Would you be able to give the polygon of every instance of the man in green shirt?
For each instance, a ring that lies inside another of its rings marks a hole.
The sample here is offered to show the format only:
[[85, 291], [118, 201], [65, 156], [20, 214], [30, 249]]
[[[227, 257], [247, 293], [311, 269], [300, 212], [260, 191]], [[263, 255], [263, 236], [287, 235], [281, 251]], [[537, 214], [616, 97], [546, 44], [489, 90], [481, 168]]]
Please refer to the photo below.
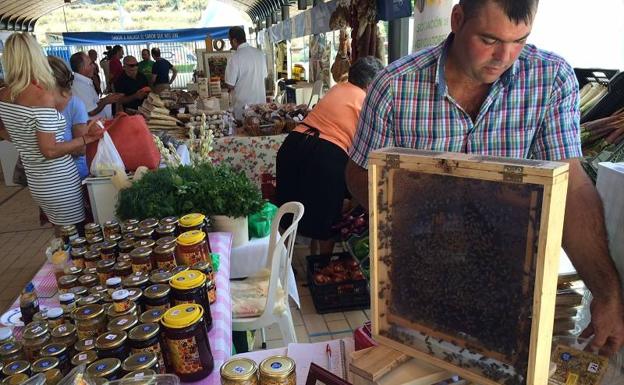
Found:
[[140, 73], [144, 74], [150, 83], [151, 86], [152, 71], [152, 67], [154, 63], [154, 61], [150, 60], [151, 56], [150, 55], [150, 51], [146, 48], [141, 51], [142, 61], [138, 63], [138, 69]]

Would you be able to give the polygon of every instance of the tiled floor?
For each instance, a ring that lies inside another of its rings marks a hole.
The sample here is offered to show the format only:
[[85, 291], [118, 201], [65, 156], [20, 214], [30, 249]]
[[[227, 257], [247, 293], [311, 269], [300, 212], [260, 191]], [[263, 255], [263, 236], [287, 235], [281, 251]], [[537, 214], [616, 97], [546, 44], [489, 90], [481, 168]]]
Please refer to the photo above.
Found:
[[[5, 186], [0, 172], [0, 309], [3, 313], [11, 305], [22, 289], [36, 273], [45, 260], [44, 252], [47, 242], [54, 236], [51, 225], [40, 227], [38, 209], [33, 201], [27, 188]], [[297, 272], [297, 282], [301, 303], [301, 309], [297, 309], [291, 301], [291, 306], [298, 342], [318, 342], [352, 335], [352, 331], [369, 318], [368, 310], [342, 312], [320, 315], [316, 313], [309, 290], [305, 283], [305, 258], [307, 254], [307, 246], [297, 245], [292, 263]], [[278, 326], [274, 325], [266, 330], [267, 348], [284, 346]], [[260, 338], [256, 338], [256, 347], [260, 347]]]

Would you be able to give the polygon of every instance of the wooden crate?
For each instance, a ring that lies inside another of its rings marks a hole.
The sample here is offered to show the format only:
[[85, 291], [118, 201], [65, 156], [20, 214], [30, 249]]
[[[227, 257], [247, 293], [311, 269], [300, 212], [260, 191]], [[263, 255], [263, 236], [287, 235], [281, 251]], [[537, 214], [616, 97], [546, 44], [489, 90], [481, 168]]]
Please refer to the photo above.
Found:
[[543, 385], [547, 383], [558, 269], [568, 176], [568, 165], [564, 163], [503, 158], [392, 148], [373, 151], [369, 159], [370, 246], [372, 261], [371, 297], [374, 338], [382, 343], [483, 385]]

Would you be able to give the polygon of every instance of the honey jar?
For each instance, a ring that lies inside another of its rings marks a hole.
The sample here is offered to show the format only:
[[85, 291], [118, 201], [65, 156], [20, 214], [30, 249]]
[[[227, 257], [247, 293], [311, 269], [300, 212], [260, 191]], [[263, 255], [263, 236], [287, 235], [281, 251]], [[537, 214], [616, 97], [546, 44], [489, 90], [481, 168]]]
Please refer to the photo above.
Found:
[[85, 253], [84, 260], [86, 269], [87, 268], [94, 268], [97, 266], [97, 262], [101, 259], [99, 250], [90, 250]]
[[134, 239], [134, 232], [139, 228], [137, 224], [125, 224], [122, 228], [122, 238], [125, 239]]
[[172, 275], [175, 275], [179, 273], [179, 272], [186, 271], [190, 269], [189, 266], [185, 265], [179, 265], [172, 269], [171, 270]]
[[137, 353], [150, 352], [156, 354], [158, 360], [159, 368], [158, 373], [165, 373], [165, 361], [160, 338], [160, 326], [156, 323], [143, 323], [145, 324], [138, 325], [131, 329], [128, 335], [129, 337], [129, 341], [132, 353]]
[[60, 293], [67, 293], [69, 289], [77, 285], [78, 279], [78, 277], [74, 275], [62, 275], [58, 280], [57, 285], [58, 283], [58, 288]]
[[154, 239], [155, 229], [153, 228], [140, 227], [134, 231], [133, 235], [136, 241], [138, 241], [148, 239]]
[[78, 233], [75, 225], [65, 225], [60, 227], [60, 234], [64, 244], [65, 248], [65, 249], [71, 245], [71, 241], [72, 241], [77, 238], [78, 238]]
[[221, 385], [258, 385], [258, 366], [253, 360], [245, 358], [234, 358], [227, 361], [220, 367]]
[[148, 310], [156, 308], [166, 310], [170, 308], [170, 295], [171, 289], [169, 285], [163, 284], [155, 284], [145, 289], [144, 294], [144, 305], [146, 310]]
[[143, 311], [143, 291], [139, 288], [128, 288], [129, 296], [130, 301], [134, 302], [136, 305], [138, 314]]
[[77, 248], [84, 248], [86, 249], [88, 244], [86, 238], [82, 237], [78, 237], [76, 238], [75, 238], [70, 242], [71, 246], [72, 249]]
[[89, 291], [90, 294], [98, 294], [101, 296], [107, 293], [107, 289], [105, 285], [106, 284], [99, 284], [90, 288]]
[[119, 254], [128, 254], [135, 248], [133, 240], [123, 240], [118, 243]]
[[153, 252], [153, 257], [156, 263], [156, 267], [161, 269], [165, 269], [169, 270], [174, 268], [177, 266], [176, 259], [176, 252], [175, 254], [176, 246], [175, 242], [168, 244], [163, 245], [159, 246], [156, 246]]
[[39, 373], [43, 373], [47, 371], [59, 368], [59, 359], [54, 357], [47, 357], [45, 356], [39, 359], [38, 359], [32, 363], [31, 369], [33, 376]]
[[104, 240], [101, 236], [97, 235], [92, 237], [90, 242], [87, 243], [89, 244], [88, 249], [90, 251], [96, 251], [100, 252], [100, 251], [102, 247], [102, 243]]
[[99, 281], [101, 285], [105, 285], [108, 279], [113, 277], [113, 267], [115, 263], [115, 260], [99, 260], [96, 265]]
[[102, 235], [102, 233], [100, 225], [96, 223], [87, 223], [84, 228], [85, 236], [86, 239], [88, 243], [93, 243], [92, 241], [93, 237], [99, 236], [100, 238]]
[[150, 283], [155, 284], [168, 284], [170, 280], [173, 275], [171, 272], [167, 271], [153, 271], [150, 275], [149, 279]]
[[77, 277], [83, 274], [83, 269], [79, 267], [73, 266], [68, 266], [64, 268], [64, 275], [73, 275]]
[[130, 275], [130, 276], [123, 278], [122, 283], [123, 287], [128, 288], [138, 288], [145, 289], [149, 284], [149, 274], [142, 272], [138, 272]]
[[117, 290], [113, 292], [112, 296], [113, 302], [113, 306], [115, 311], [121, 313], [126, 312], [130, 307], [129, 291], [125, 289], [120, 289], [122, 290]]
[[100, 294], [94, 293], [96, 294], [90, 294], [87, 296], [80, 298], [76, 303], [76, 307], [80, 307], [93, 304], [99, 304], [102, 302]]
[[[114, 242], [118, 244], [121, 240], [122, 242], [122, 236], [120, 233], [116, 233], [114, 234], [106, 235], [104, 236], [104, 240], [106, 240]], [[119, 250], [118, 245], [117, 247], [117, 253]]]
[[109, 331], [122, 332], [128, 332], [132, 328], [138, 324], [138, 317], [134, 315], [126, 315], [117, 317], [109, 321], [108, 325], [107, 327]]
[[120, 376], [121, 360], [117, 358], [104, 358], [96, 361], [88, 366], [86, 372], [88, 376], [96, 378], [102, 378], [110, 381], [118, 379]]
[[152, 309], [146, 311], [142, 313], [140, 317], [140, 321], [142, 324], [153, 323], [159, 323], [162, 318], [164, 315], [165, 311], [161, 309]]
[[64, 313], [63, 308], [59, 307], [54, 307], [56, 308], [51, 308], [47, 310], [47, 321], [49, 329], [52, 329], [63, 324], [64, 323], [64, 319], [63, 317]]
[[158, 220], [154, 218], [148, 218], [144, 220], [143, 219], [140, 223], [139, 221], [139, 228], [146, 228], [155, 229], [159, 224]]
[[[74, 288], [69, 289], [69, 293], [74, 294], [75, 298], [80, 298], [84, 296], [88, 295], [88, 288], [84, 286], [80, 285], [76, 286], [72, 287]], [[82, 276], [78, 278], [78, 284], [80, 284], [80, 279]]]
[[130, 305], [128, 309], [125, 311], [121, 312], [117, 312], [114, 307], [115, 306], [110, 306], [107, 311], [107, 313], [108, 319], [112, 319], [118, 317], [126, 315], [131, 315], [138, 316], [138, 311], [136, 303], [130, 301]]
[[180, 234], [186, 232], [195, 230], [200, 231], [206, 233], [205, 229], [206, 225], [206, 216], [202, 214], [198, 213], [192, 213], [182, 216], [179, 220], [178, 228]]
[[71, 319], [72, 312], [73, 312], [76, 307], [76, 303], [75, 294], [70, 292], [70, 293], [59, 294], [59, 299], [64, 315], [67, 319]]
[[85, 256], [88, 250], [84, 247], [72, 247], [70, 254], [71, 259], [74, 266], [84, 269], [85, 265]]
[[101, 247], [100, 251], [101, 259], [106, 260], [116, 260], [117, 254], [117, 243], [109, 240], [104, 240], [104, 241], [100, 243]]
[[165, 313], [161, 322], [163, 326], [164, 340], [167, 347], [169, 365], [168, 372], [173, 372], [184, 382], [198, 381], [208, 376], [214, 368], [214, 360], [210, 348], [210, 344], [204, 319], [204, 311], [201, 305], [193, 304], [186, 304], [173, 307]]
[[74, 350], [78, 353], [80, 353], [90, 351], [94, 351], [95, 353], [95, 337], [89, 337], [87, 338], [78, 340], [74, 345]]
[[29, 379], [29, 376], [25, 374], [21, 373], [9, 376], [4, 379], [2, 383], [4, 385], [20, 385]]
[[158, 373], [153, 370], [149, 369], [144, 369], [146, 370], [140, 370], [131, 372], [122, 377], [124, 378], [122, 379], [133, 379], [137, 380], [141, 379], [145, 377], [152, 376], [157, 374]]
[[167, 237], [160, 238], [155, 242], [156, 247], [168, 244], [174, 244], [175, 246], [176, 241], [176, 237], [170, 236], [165, 236]]
[[161, 225], [155, 229], [157, 239], [160, 239], [166, 237], [175, 237], [177, 227], [175, 225], [169, 224], [164, 224], [166, 225]]
[[104, 223], [103, 229], [103, 233], [104, 237], [109, 237], [112, 235], [121, 233], [121, 226], [117, 220], [109, 220]]
[[92, 274], [97, 276], [97, 268], [95, 267], [86, 267], [83, 272], [85, 274]]
[[296, 385], [296, 369], [294, 360], [286, 356], [274, 356], [264, 359], [259, 365], [259, 377], [261, 385]]
[[181, 272], [172, 277], [170, 283], [171, 289], [171, 302], [173, 306], [188, 303], [193, 303], [201, 305], [204, 310], [203, 318], [209, 331], [212, 327], [212, 320], [206, 288], [206, 276], [198, 270], [187, 270], [187, 271]]
[[129, 351], [127, 344], [127, 333], [122, 331], [119, 332], [115, 331], [109, 331], [99, 336], [96, 340], [96, 349], [100, 358], [118, 358], [122, 360], [128, 357]]
[[6, 364], [14, 361], [21, 360], [25, 359], [25, 355], [24, 355], [22, 343], [15, 341], [11, 341], [0, 345], [0, 359], [6, 366]]
[[72, 324], [68, 322], [66, 322], [54, 328], [51, 332], [51, 343], [62, 344], [68, 347], [71, 353], [74, 348], [74, 344], [76, 343], [77, 339], [76, 327]]
[[50, 343], [42, 348], [40, 352], [40, 357], [53, 357], [59, 359], [59, 370], [64, 374], [68, 374], [70, 367], [70, 356], [68, 348], [64, 344], [56, 343]]
[[49, 343], [50, 335], [48, 326], [46, 322], [42, 321], [43, 322], [32, 322], [25, 328], [22, 336], [23, 340], [22, 341], [25, 359], [31, 362], [39, 358], [39, 354], [42, 347]]
[[124, 262], [131, 263], [131, 258], [129, 253], [123, 253], [125, 254], [120, 254], [117, 259], [118, 264], [119, 263]]
[[132, 274], [132, 265], [130, 261], [119, 261], [119, 259], [118, 258], [118, 262], [115, 264], [113, 269], [114, 273], [117, 277], [122, 277], [120, 278], [126, 277]]
[[117, 290], [121, 289], [122, 287], [122, 279], [119, 277], [114, 277], [107, 279], [106, 284], [107, 291], [110, 295]]
[[122, 370], [127, 373], [129, 373], [141, 370], [152, 370], [155, 372], [160, 372], [160, 370], [157, 355], [151, 352], [141, 352], [139, 353], [135, 353], [131, 355], [123, 361], [122, 366]]
[[30, 375], [30, 370], [31, 366], [29, 362], [25, 360], [17, 360], [19, 361], [14, 361], [5, 365], [1, 373], [8, 377], [13, 375], [20, 374]]
[[144, 238], [146, 239], [139, 239], [135, 240], [134, 244], [134, 248], [142, 247], [146, 247], [152, 249], [155, 247], [155, 242], [153, 239], [149, 238]]
[[145, 247], [138, 247], [131, 251], [130, 255], [132, 260], [132, 269], [133, 273], [141, 272], [145, 273], [149, 273], [153, 268], [151, 256], [152, 254], [152, 249]]
[[103, 306], [98, 304], [91, 304], [93, 305], [88, 305], [77, 308], [73, 313], [77, 332], [78, 339], [86, 339], [93, 336], [97, 336], [106, 331], [106, 317]]
[[95, 350], [90, 350], [88, 351], [76, 353], [72, 358], [71, 361], [71, 365], [75, 367], [76, 366], [78, 366], [82, 364], [89, 365], [99, 359]]
[[179, 221], [178, 217], [174, 216], [163, 217], [159, 222], [160, 227], [161, 226], [170, 225], [177, 227], [179, 223]]
[[133, 218], [125, 220], [122, 224], [122, 228], [124, 226], [132, 225], [137, 226], [139, 225], [139, 220], [134, 218]]
[[193, 270], [198, 270], [205, 274], [207, 278], [207, 281], [212, 281], [215, 279], [214, 276], [212, 264], [212, 258], [209, 258], [209, 260], [196, 263], [189, 268]]
[[210, 255], [210, 248], [206, 238], [206, 234], [203, 232], [198, 230], [194, 230], [180, 234], [177, 239], [176, 256], [176, 260], [179, 265], [186, 265], [190, 266], [198, 262], [209, 261]]

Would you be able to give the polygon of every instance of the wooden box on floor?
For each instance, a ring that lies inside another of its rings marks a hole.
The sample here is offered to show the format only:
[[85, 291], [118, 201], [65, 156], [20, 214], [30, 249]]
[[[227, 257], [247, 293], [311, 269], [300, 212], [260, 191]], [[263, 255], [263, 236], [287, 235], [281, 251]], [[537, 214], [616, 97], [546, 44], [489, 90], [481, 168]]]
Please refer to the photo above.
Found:
[[371, 152], [369, 162], [370, 247], [372, 260], [371, 299], [374, 338], [384, 344], [482, 385], [542, 385], [547, 383], [558, 269], [568, 176], [568, 165], [564, 163], [489, 157], [463, 154], [389, 148]]

